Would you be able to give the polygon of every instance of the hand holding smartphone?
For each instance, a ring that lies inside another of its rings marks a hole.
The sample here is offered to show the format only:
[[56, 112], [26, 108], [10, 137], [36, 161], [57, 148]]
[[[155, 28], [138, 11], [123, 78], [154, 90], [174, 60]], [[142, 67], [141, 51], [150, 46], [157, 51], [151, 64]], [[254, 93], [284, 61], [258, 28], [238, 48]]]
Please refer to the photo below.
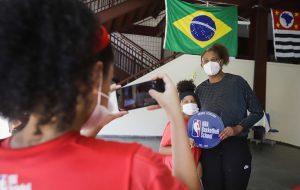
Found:
[[153, 89], [159, 92], [164, 92], [165, 90], [165, 85], [162, 79], [156, 79], [158, 80], [153, 80], [133, 85], [120, 88], [116, 90], [118, 105], [120, 111], [129, 110], [145, 107], [152, 105], [156, 105], [157, 103], [149, 94], [149, 89]]

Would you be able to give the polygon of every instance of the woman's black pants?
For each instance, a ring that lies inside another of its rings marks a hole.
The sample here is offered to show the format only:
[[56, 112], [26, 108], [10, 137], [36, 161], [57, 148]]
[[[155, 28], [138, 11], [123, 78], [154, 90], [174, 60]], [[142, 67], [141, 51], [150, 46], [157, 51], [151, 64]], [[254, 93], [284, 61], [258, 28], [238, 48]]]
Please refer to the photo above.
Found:
[[203, 149], [202, 157], [201, 158], [201, 162], [203, 169], [203, 175], [202, 179], [204, 190], [245, 190], [247, 187], [251, 172], [251, 161], [252, 157], [249, 148], [248, 143], [246, 138], [242, 137], [230, 137], [226, 139], [217, 146], [211, 149]]

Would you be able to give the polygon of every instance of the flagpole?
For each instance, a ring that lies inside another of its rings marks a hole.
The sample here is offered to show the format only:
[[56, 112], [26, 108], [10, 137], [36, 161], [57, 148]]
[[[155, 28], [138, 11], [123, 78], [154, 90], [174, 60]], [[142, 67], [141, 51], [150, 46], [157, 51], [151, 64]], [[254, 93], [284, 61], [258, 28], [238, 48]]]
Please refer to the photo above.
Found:
[[167, 11], [168, 3], [167, 5], [168, 1], [167, 3], [168, 0], [165, 0], [165, 19], [166, 17], [165, 26], [165, 34], [163, 44], [163, 48], [167, 47], [166, 46], [167, 35], [168, 29], [168, 9]]

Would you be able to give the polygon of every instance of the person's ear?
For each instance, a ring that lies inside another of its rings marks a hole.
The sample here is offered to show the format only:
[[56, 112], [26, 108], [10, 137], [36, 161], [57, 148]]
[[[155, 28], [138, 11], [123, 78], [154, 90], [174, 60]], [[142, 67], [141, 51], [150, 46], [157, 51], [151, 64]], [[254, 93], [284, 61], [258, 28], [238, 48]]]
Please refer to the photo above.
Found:
[[200, 65], [203, 69], [203, 60], [201, 58]]
[[183, 106], [184, 105], [183, 100], [180, 100], [180, 105]]
[[222, 66], [223, 68], [224, 62], [221, 58], [219, 62], [221, 68]]

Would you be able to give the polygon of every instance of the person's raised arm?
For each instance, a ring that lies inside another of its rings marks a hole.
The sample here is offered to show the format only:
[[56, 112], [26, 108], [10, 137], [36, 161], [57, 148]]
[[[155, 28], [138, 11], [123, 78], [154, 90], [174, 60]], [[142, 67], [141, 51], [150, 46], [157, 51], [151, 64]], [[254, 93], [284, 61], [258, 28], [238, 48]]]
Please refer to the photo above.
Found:
[[190, 149], [189, 141], [182, 113], [181, 112], [179, 100], [176, 88], [172, 82], [167, 75], [157, 75], [156, 78], [161, 78], [165, 83], [165, 92], [161, 93], [154, 90], [149, 91], [150, 95], [154, 98], [165, 111], [171, 123], [172, 128], [171, 129], [172, 149], [173, 169], [173, 175], [183, 182], [192, 190], [200, 190], [200, 180], [198, 179], [197, 170], [194, 161], [193, 156]]
[[[92, 119], [90, 118], [92, 122], [88, 122], [81, 128], [80, 133], [85, 136], [90, 137], [96, 137], [96, 136], [103, 127], [108, 124], [112, 121], [121, 117], [127, 114], [129, 112], [125, 111], [121, 111], [116, 113], [110, 113], [110, 112], [106, 110], [101, 110], [103, 111], [107, 111], [107, 113], [103, 113], [99, 111], [99, 113], [95, 115], [91, 116], [95, 118]], [[112, 86], [111, 84], [110, 91], [112, 92], [122, 87], [119, 85], [113, 84]], [[96, 96], [95, 98], [97, 98]]]

